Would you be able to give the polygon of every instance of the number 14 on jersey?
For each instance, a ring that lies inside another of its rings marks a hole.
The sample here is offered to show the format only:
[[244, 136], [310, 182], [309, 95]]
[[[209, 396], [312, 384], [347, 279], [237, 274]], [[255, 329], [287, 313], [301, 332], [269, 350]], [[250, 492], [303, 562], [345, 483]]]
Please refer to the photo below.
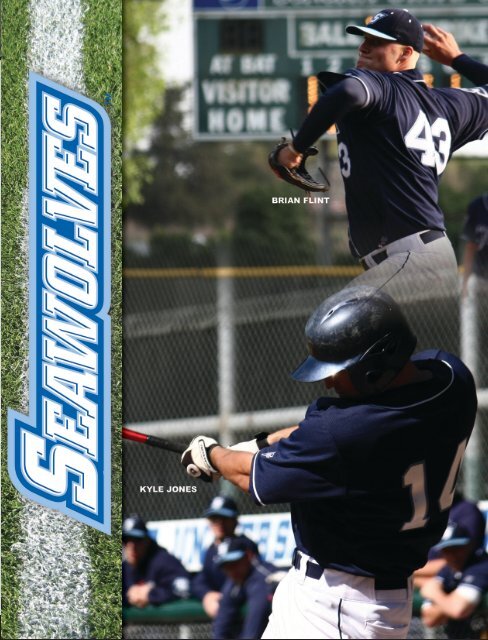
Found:
[[[414, 511], [411, 520], [405, 523], [401, 530], [404, 531], [422, 527], [426, 525], [428, 521], [428, 504], [426, 490], [425, 460], [419, 463], [411, 466], [403, 476], [403, 487], [410, 487], [413, 506]], [[456, 481], [463, 456], [467, 443], [467, 439], [464, 439], [459, 445], [448, 475], [439, 499], [439, 509], [442, 511], [451, 507], [453, 500]]]

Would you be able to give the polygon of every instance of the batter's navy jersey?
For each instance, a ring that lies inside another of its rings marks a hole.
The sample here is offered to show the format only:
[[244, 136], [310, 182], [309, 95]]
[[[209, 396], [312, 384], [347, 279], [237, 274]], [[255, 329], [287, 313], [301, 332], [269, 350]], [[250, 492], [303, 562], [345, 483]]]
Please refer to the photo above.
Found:
[[360, 401], [341, 398], [320, 398], [309, 407], [305, 418], [290, 436], [256, 454], [253, 459], [250, 480], [250, 492], [256, 502], [261, 504], [290, 502], [293, 531], [298, 549], [311, 556], [322, 566], [360, 575], [402, 579], [426, 562], [428, 551], [441, 537], [446, 527], [458, 470], [474, 423], [477, 405], [475, 386], [471, 373], [459, 359], [442, 351], [425, 351], [413, 357], [419, 369], [432, 373], [430, 380], [397, 388]]
[[[383, 73], [360, 69], [347, 70], [346, 75], [356, 77], [366, 91], [366, 102], [359, 110], [351, 111], [337, 121], [337, 134], [339, 161], [345, 187], [351, 249], [356, 256], [363, 256], [375, 249], [405, 236], [427, 229], [445, 230], [443, 214], [438, 204], [438, 181], [452, 153], [466, 143], [483, 137], [488, 130], [488, 86], [471, 89], [429, 89], [418, 70], [390, 73]], [[322, 82], [332, 84], [345, 77], [334, 74], [323, 73], [318, 75]]]
[[463, 234], [463, 238], [477, 244], [478, 248], [474, 259], [473, 268], [474, 273], [484, 278], [488, 278], [488, 193], [486, 193], [471, 202], [468, 208], [467, 217], [464, 225]]

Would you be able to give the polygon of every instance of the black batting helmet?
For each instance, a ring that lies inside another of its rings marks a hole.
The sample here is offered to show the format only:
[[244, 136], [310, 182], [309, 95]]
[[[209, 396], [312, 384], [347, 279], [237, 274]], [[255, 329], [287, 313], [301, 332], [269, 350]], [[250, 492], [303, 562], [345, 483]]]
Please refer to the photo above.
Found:
[[308, 321], [305, 330], [310, 355], [298, 367], [291, 375], [296, 380], [307, 382], [322, 380], [346, 368], [354, 385], [360, 393], [367, 394], [379, 391], [389, 383], [405, 365], [413, 352], [417, 341], [399, 307], [389, 295], [375, 288], [363, 286], [346, 289], [328, 298], [313, 312]]

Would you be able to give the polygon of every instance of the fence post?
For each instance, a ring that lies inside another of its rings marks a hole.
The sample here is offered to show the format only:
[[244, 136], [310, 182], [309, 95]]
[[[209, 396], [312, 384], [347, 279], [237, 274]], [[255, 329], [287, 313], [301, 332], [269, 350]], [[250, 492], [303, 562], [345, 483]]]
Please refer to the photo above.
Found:
[[[468, 293], [461, 301], [460, 313], [461, 317], [460, 327], [461, 333], [461, 358], [473, 374], [476, 384], [478, 383], [479, 365], [478, 361], [480, 345], [479, 334], [477, 300], [474, 278], [470, 278], [468, 285]], [[464, 493], [467, 498], [476, 501], [482, 498], [481, 484], [480, 441], [478, 420], [476, 420], [466, 452], [463, 467]]]
[[218, 252], [217, 295], [217, 334], [218, 356], [218, 395], [219, 417], [219, 442], [224, 446], [229, 446], [231, 442], [229, 420], [235, 409], [234, 396], [235, 374], [235, 348], [234, 325], [234, 286], [232, 273], [226, 273], [224, 269], [229, 269], [229, 250], [227, 246], [222, 246]]

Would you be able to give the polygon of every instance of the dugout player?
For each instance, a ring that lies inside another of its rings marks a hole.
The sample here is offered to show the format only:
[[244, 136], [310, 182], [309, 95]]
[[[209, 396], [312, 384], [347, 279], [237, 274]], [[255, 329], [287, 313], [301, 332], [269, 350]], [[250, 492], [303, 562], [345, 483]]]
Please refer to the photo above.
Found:
[[[415, 16], [403, 9], [388, 8], [378, 12], [366, 26], [348, 25], [345, 31], [364, 38], [359, 47], [356, 68], [347, 70], [344, 74], [322, 72], [317, 75], [325, 92], [311, 110], [291, 143], [278, 154], [278, 162], [289, 168], [298, 166], [306, 150], [335, 123], [337, 131], [339, 165], [344, 183], [351, 252], [366, 269], [353, 283], [383, 286], [399, 303], [414, 300], [419, 292], [426, 298], [436, 298], [449, 308], [456, 300], [458, 285], [456, 256], [445, 232], [444, 216], [438, 204], [438, 183], [453, 152], [469, 142], [483, 137], [488, 130], [488, 86], [472, 89], [428, 88], [416, 66], [424, 45], [424, 30]], [[447, 60], [475, 84], [488, 84], [488, 67], [461, 54], [454, 39], [431, 25], [427, 25], [427, 55]]]
[[[477, 541], [477, 547], [484, 546], [485, 537], [486, 521], [485, 517], [475, 502], [465, 499], [462, 494], [456, 491], [454, 497], [452, 506], [449, 512], [449, 521], [452, 521], [463, 526], [472, 541]], [[439, 549], [435, 546], [429, 553], [429, 559], [426, 565], [414, 573], [414, 587], [420, 588], [430, 579], [437, 575], [440, 570], [444, 567], [446, 563]]]
[[461, 237], [464, 241], [462, 302], [461, 315], [463, 328], [462, 335], [467, 361], [472, 371], [478, 386], [482, 388], [488, 384], [488, 366], [485, 356], [488, 346], [488, 191], [475, 198], [469, 203]]
[[193, 463], [208, 481], [217, 472], [250, 494], [258, 505], [291, 502], [292, 525], [297, 548], [292, 559], [293, 566], [274, 594], [272, 616], [263, 638], [406, 638], [412, 611], [412, 572], [426, 563], [428, 551], [441, 537], [446, 527], [459, 467], [474, 424], [477, 402], [474, 381], [467, 367], [454, 355], [435, 349], [412, 355], [417, 341], [397, 304], [385, 293], [365, 286], [337, 293], [322, 303], [311, 316], [305, 328], [310, 356], [291, 374], [294, 379], [305, 382], [325, 381], [325, 387], [336, 391], [339, 397], [321, 397], [310, 405], [301, 424], [284, 429], [262, 440], [241, 443], [241, 450], [221, 448], [213, 438], [196, 437], [181, 458], [191, 476]]
[[[200, 600], [206, 613], [211, 619], [217, 615], [222, 594], [222, 589], [226, 580], [226, 576], [221, 567], [216, 561], [219, 544], [225, 539], [236, 538], [235, 532], [238, 522], [238, 510], [236, 502], [231, 497], [219, 495], [213, 498], [209, 506], [204, 513], [214, 536], [214, 540], [205, 553], [202, 570], [193, 578], [191, 589], [192, 595]], [[258, 549], [256, 544], [244, 535], [239, 535], [239, 539], [258, 556]]]
[[145, 607], [149, 604], [157, 605], [183, 598], [188, 598], [190, 586], [190, 576], [179, 560], [159, 545], [150, 537], [144, 520], [137, 515], [132, 515], [124, 520], [122, 527], [122, 535], [124, 559], [122, 565], [123, 606]]
[[420, 592], [426, 600], [422, 606], [422, 622], [429, 627], [446, 625], [446, 638], [471, 638], [480, 637], [479, 630], [474, 636], [470, 624], [470, 619], [475, 612], [484, 595], [488, 592], [488, 556], [480, 544], [479, 536], [473, 538], [468, 529], [454, 520], [449, 523], [440, 543], [435, 547], [446, 560], [447, 565], [441, 569], [437, 576], [424, 584]]
[[[474, 273], [474, 279], [478, 282], [473, 287], [473, 295], [486, 295], [488, 292], [488, 192], [487, 192], [475, 198], [469, 203], [466, 218], [464, 224], [462, 238], [466, 241], [463, 262], [463, 293], [465, 297], [468, 292], [468, 282]], [[481, 290], [476, 293], [477, 288]]]
[[[262, 561], [259, 557], [243, 538], [233, 537], [222, 540], [218, 546], [214, 561], [221, 569], [226, 577], [222, 591], [222, 598], [217, 615], [212, 626], [212, 639], [217, 640], [229, 640], [233, 638], [251, 639], [260, 638], [266, 626], [271, 609], [271, 604], [273, 592], [276, 587], [274, 576], [282, 573], [272, 564]], [[246, 614], [242, 617], [243, 606]]]

